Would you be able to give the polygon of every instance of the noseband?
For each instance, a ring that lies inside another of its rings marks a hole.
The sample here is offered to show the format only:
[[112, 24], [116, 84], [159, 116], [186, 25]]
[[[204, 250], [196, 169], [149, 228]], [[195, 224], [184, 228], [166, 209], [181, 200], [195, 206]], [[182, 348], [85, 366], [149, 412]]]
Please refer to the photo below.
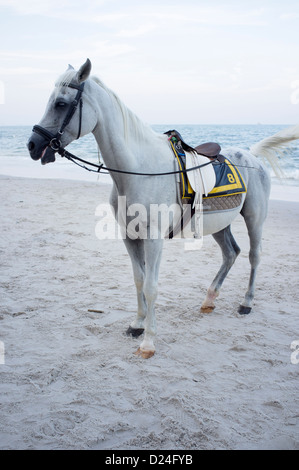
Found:
[[58, 152], [62, 148], [60, 139], [64, 132], [66, 127], [70, 122], [79, 104], [79, 124], [78, 133], [76, 139], [80, 139], [79, 138], [81, 134], [82, 110], [83, 104], [82, 97], [85, 81], [81, 85], [69, 84], [67, 86], [74, 89], [78, 89], [77, 94], [69, 109], [60, 129], [55, 135], [49, 131], [41, 126], [37, 125], [33, 126], [33, 132], [38, 134], [47, 139], [49, 148], [50, 146], [54, 152]]

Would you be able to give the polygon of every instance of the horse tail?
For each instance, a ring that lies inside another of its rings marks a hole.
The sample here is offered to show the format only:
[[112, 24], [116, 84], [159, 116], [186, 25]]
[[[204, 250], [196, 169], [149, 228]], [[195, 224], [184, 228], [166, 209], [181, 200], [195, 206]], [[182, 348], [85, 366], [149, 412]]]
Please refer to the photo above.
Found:
[[250, 147], [250, 151], [253, 155], [262, 157], [269, 162], [273, 169], [277, 177], [284, 177], [284, 174], [280, 166], [279, 161], [278, 155], [282, 156], [285, 151], [290, 147], [289, 143], [294, 140], [299, 139], [299, 125], [296, 125], [278, 132], [274, 135], [270, 137], [264, 139]]

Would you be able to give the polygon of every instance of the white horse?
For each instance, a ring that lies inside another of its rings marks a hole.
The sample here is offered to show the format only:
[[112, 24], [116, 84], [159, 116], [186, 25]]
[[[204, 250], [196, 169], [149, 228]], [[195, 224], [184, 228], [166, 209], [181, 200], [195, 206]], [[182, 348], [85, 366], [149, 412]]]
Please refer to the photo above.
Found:
[[[65, 147], [75, 139], [92, 132], [99, 146], [105, 165], [113, 169], [145, 173], [165, 173], [174, 171], [174, 156], [169, 144], [168, 137], [155, 132], [128, 109], [115, 94], [98, 79], [90, 76], [91, 64], [88, 58], [77, 72], [71, 67], [59, 78], [51, 95], [44, 115], [29, 139], [28, 148], [32, 158], [44, 164], [55, 160], [55, 152], [59, 146]], [[223, 262], [207, 293], [201, 308], [201, 312], [211, 312], [215, 307], [215, 300], [218, 295], [222, 284], [240, 251], [229, 227], [237, 214], [241, 213], [245, 220], [250, 240], [249, 258], [251, 266], [251, 271], [249, 283], [245, 298], [239, 308], [240, 315], [250, 313], [254, 296], [256, 272], [260, 259], [260, 249], [263, 224], [267, 214], [267, 208], [270, 189], [270, 177], [262, 163], [250, 152], [234, 148], [221, 151], [232, 163], [238, 166], [247, 188], [247, 193], [243, 195], [241, 204], [237, 209], [215, 214], [204, 214], [203, 221], [204, 235], [211, 233], [223, 252]], [[145, 358], [151, 357], [155, 352], [154, 339], [156, 334], [155, 303], [157, 297], [158, 277], [164, 234], [159, 232], [159, 237], [125, 237], [124, 242], [132, 262], [134, 278], [137, 291], [138, 314], [127, 331], [135, 337], [144, 332], [144, 337], [138, 352]], [[176, 175], [150, 176], [138, 176], [119, 172], [111, 172], [113, 186], [110, 201], [117, 216], [119, 196], [124, 196], [128, 208], [137, 202], [146, 208], [147, 218], [143, 221], [145, 230], [149, 233], [150, 223], [150, 204], [165, 204], [169, 207], [178, 201]], [[269, 143], [265, 141], [260, 145], [254, 147], [255, 156], [263, 151], [270, 162], [275, 165], [274, 159], [268, 154], [270, 146], [277, 148], [283, 143], [299, 137], [298, 130], [286, 139], [278, 137]], [[173, 223], [182, 215], [176, 212]], [[80, 103], [80, 109], [75, 112], [77, 104]]]

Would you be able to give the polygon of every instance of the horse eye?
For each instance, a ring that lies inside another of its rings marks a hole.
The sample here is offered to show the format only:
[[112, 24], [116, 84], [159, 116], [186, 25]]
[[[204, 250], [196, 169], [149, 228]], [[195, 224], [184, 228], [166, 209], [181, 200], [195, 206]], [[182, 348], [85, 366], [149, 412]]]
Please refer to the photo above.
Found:
[[55, 105], [56, 108], [62, 108], [66, 106], [66, 103], [64, 102], [57, 102]]

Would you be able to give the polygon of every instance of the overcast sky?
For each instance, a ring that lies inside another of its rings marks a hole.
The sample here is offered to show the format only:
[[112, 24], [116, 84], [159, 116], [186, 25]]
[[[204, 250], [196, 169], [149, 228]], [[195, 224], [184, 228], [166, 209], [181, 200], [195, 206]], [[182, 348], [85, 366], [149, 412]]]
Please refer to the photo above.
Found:
[[29, 125], [37, 123], [41, 118], [57, 77], [71, 64], [77, 69], [89, 56], [93, 66], [92, 72], [97, 75], [142, 119], [151, 124], [272, 124], [298, 124], [299, 109], [299, 0], [293, 0], [228, 0], [148, 0], [0, 0], [1, 31], [0, 36], [0, 125]]

